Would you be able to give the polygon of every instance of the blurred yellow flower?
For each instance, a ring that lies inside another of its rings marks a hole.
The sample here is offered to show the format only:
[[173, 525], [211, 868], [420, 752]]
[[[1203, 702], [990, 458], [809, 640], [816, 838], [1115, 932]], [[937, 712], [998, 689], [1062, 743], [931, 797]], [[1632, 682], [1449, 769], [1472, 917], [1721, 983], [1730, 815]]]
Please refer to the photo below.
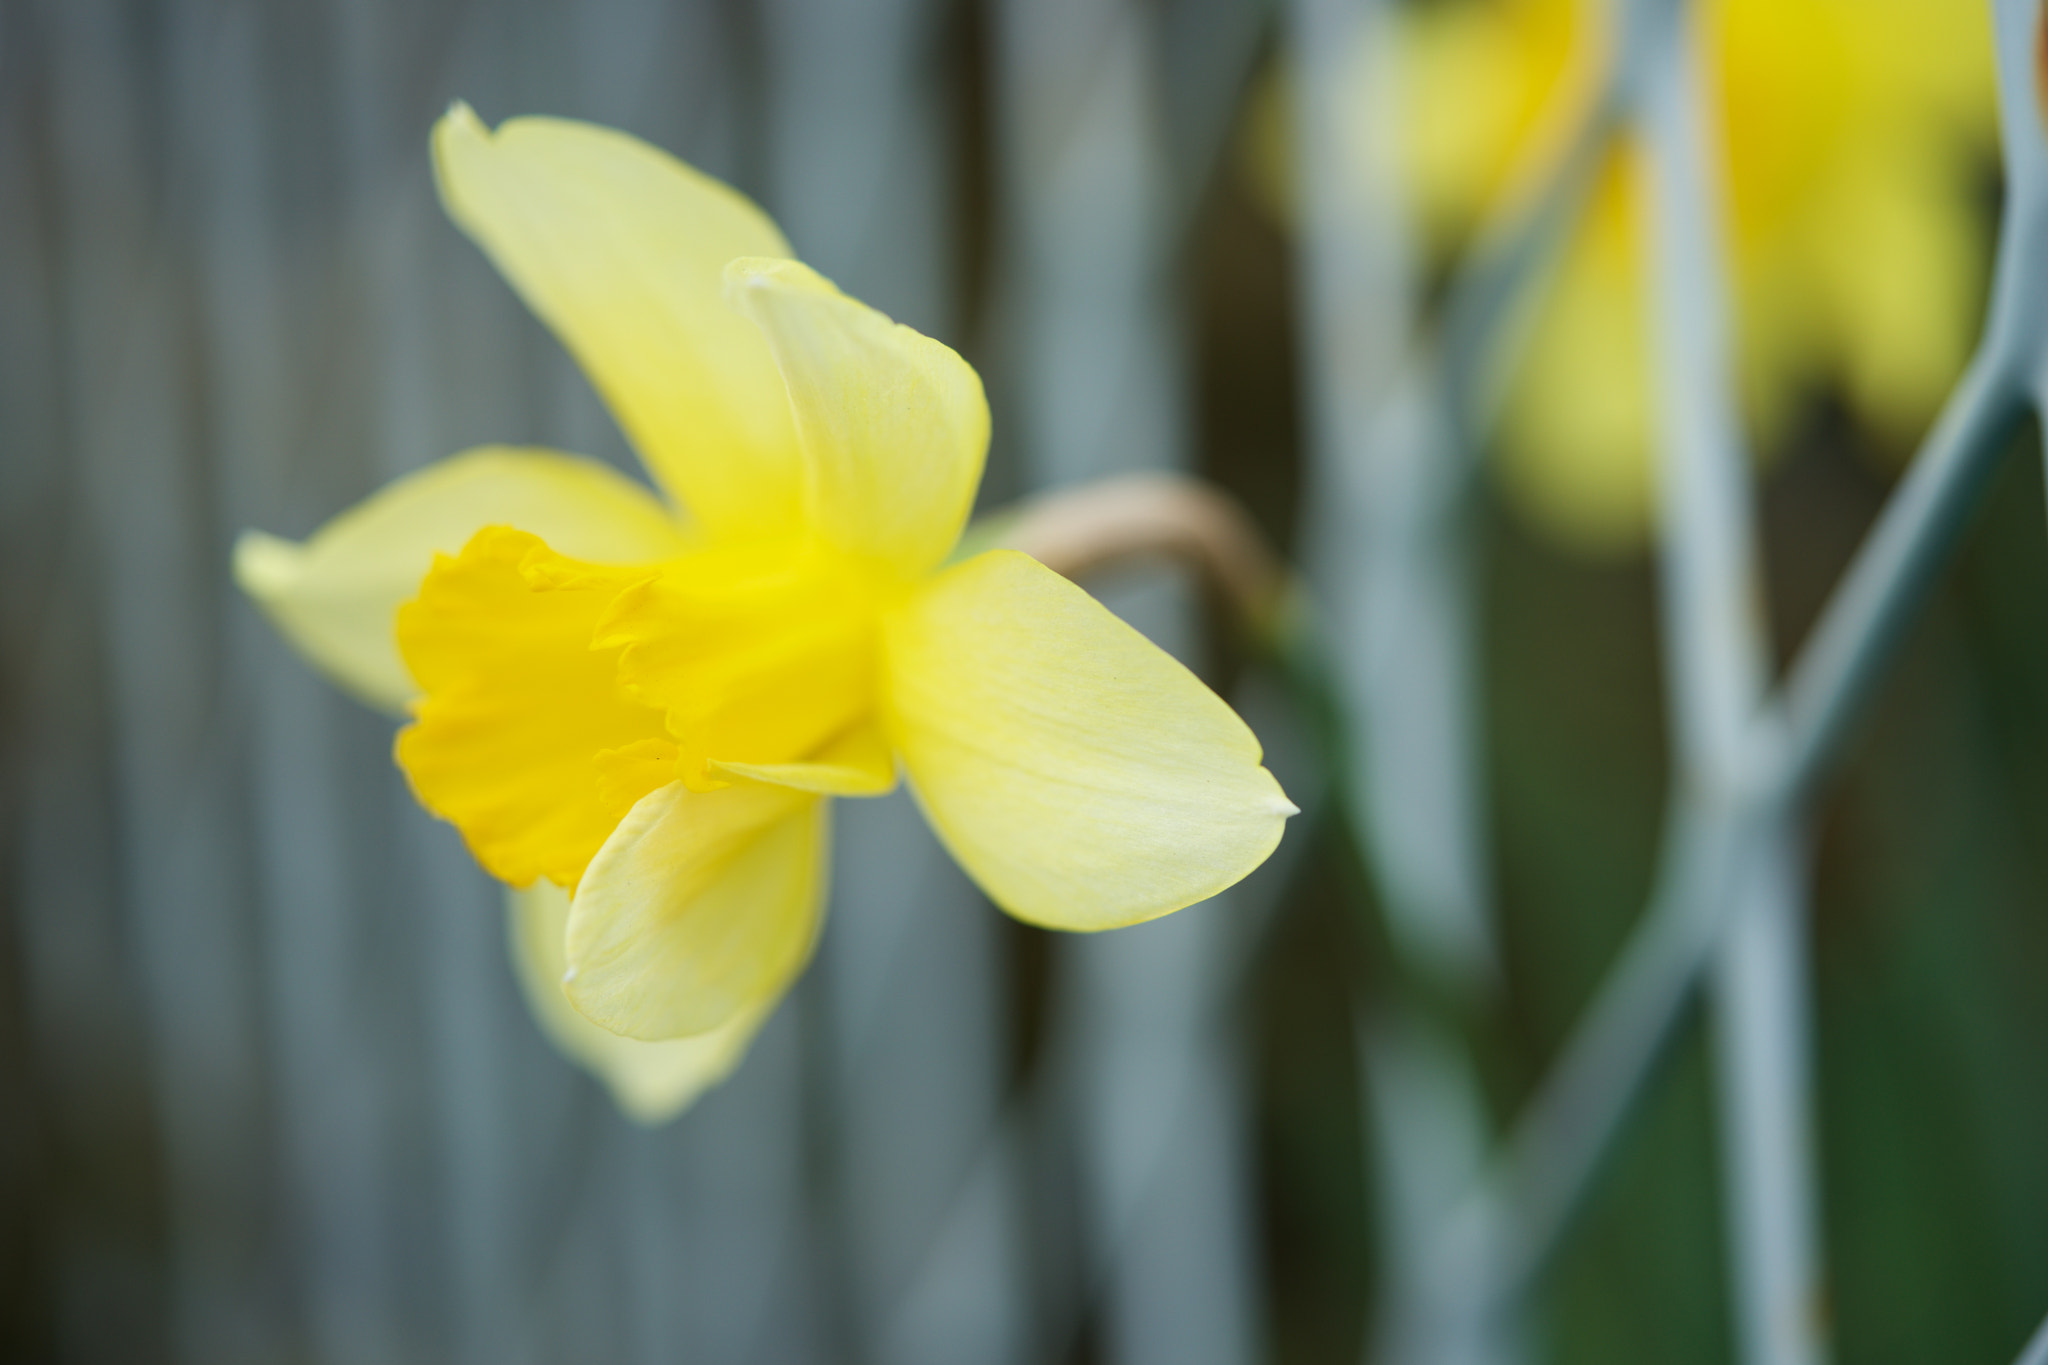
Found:
[[[1831, 384], [1883, 447], [1904, 454], [1966, 362], [1987, 269], [1990, 219], [1983, 206], [1996, 130], [1988, 6], [1968, 0], [1698, 0], [1696, 11], [1723, 158], [1740, 382], [1752, 436], [1765, 452], [1780, 441], [1803, 393]], [[1499, 472], [1511, 501], [1555, 541], [1592, 554], [1622, 552], [1642, 544], [1651, 523], [1651, 400], [1638, 154], [1625, 138], [1609, 153], [1581, 223], [1534, 299], [1523, 349], [1504, 396]], [[1479, 220], [1539, 175], [1591, 94], [1614, 30], [1615, 0], [1438, 0], [1408, 7], [1399, 28], [1407, 187], [1426, 240], [1441, 254], [1459, 247]], [[1263, 186], [1284, 201], [1293, 171], [1286, 163], [1281, 105], [1269, 101], [1252, 130]]]
[[[1903, 452], [1930, 418], [1966, 360], [1985, 281], [1989, 224], [1980, 204], [1996, 128], [1988, 6], [1951, 0], [1704, 0], [1696, 7], [1723, 157], [1740, 382], [1754, 440], [1766, 450], [1781, 436], [1802, 392], [1830, 383], [1885, 446]], [[1570, 546], [1600, 553], [1640, 544], [1650, 523], [1650, 407], [1638, 155], [1626, 142], [1610, 154], [1584, 220], [1541, 299], [1503, 410], [1503, 476], [1513, 499], [1542, 527]], [[1583, 97], [1614, 15], [1604, 0], [1455, 0], [1415, 10], [1410, 35], [1412, 180], [1430, 236], [1454, 242], [1543, 148], [1545, 113]]]
[[626, 135], [588, 125], [529, 117], [490, 131], [460, 104], [437, 127], [433, 148], [443, 203], [584, 366], [673, 505], [594, 463], [544, 450], [468, 451], [389, 486], [300, 545], [249, 532], [237, 549], [238, 578], [305, 654], [367, 700], [412, 711], [396, 753], [423, 805], [455, 824], [484, 868], [515, 888], [512, 940], [539, 1019], [565, 1051], [606, 1078], [627, 1110], [649, 1120], [672, 1113], [729, 1070], [811, 952], [824, 899], [825, 797], [887, 793], [901, 768], [940, 839], [998, 905], [1033, 924], [1089, 931], [1140, 922], [1213, 895], [1265, 860], [1292, 811], [1243, 722], [1190, 673], [1070, 583], [1026, 556], [1001, 549], [948, 565], [978, 485], [990, 427], [979, 378], [953, 351], [860, 305], [794, 259], [775, 226], [739, 194]]

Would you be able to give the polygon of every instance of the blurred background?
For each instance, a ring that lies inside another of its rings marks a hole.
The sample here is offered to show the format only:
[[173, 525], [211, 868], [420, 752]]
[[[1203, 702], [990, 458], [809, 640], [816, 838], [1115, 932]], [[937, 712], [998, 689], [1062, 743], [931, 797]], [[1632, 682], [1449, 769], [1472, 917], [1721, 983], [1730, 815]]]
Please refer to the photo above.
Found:
[[[1271, 0], [0, 0], [0, 1359], [103, 1362], [1352, 1362], [1381, 1334], [1390, 1186], [1366, 1066], [1373, 1021], [1414, 1004], [1453, 1019], [1485, 1130], [1515, 1112], [1609, 964], [1648, 892], [1670, 781], [1650, 493], [1650, 416], [1631, 152], [1617, 149], [1518, 319], [1484, 486], [1455, 525], [1473, 605], [1450, 696], [1470, 734], [1475, 910], [1493, 967], [1446, 1007], [1383, 911], [1389, 866], [1330, 792], [1354, 774], [1231, 621], [1170, 569], [1134, 569], [1099, 587], [1241, 707], [1303, 810], [1274, 861], [1225, 897], [1145, 927], [1081, 941], [1042, 934], [995, 913], [934, 845], [906, 798], [840, 804], [835, 896], [818, 960], [734, 1077], [673, 1123], [642, 1129], [539, 1035], [510, 974], [500, 896], [389, 763], [390, 724], [322, 684], [231, 586], [228, 553], [245, 526], [299, 538], [394, 475], [484, 441], [555, 445], [636, 467], [588, 384], [435, 203], [426, 133], [454, 97], [492, 121], [541, 111], [621, 126], [751, 193], [843, 288], [963, 351], [988, 379], [997, 428], [984, 504], [1104, 474], [1169, 467], [1219, 481], [1313, 574], [1344, 647], [1343, 527], [1374, 514], [1329, 454], [1321, 269], [1302, 247], [1303, 196], [1344, 172], [1300, 125], [1302, 70], [1346, 71], [1311, 40], [1344, 4]], [[2048, 552], [2033, 435], [2014, 450], [1817, 811], [1810, 840], [1814, 1080], [1828, 1305], [1843, 1360], [2005, 1362], [2048, 1303]], [[1743, 413], [1759, 458], [1770, 627], [1778, 659], [1798, 643], [1966, 355], [1980, 314], [1998, 190], [1988, 28], [1978, 7], [1941, 0], [1706, 0], [1702, 25], [1722, 148]], [[1379, 331], [1426, 327], [1476, 223], [1513, 185], [1600, 43], [1602, 6], [1561, 0], [1368, 3], [1357, 143], [1383, 146]], [[1733, 1354], [1709, 1033], [1693, 1018], [1664, 1062], [1535, 1300], [1513, 1359], [1720, 1362]]]

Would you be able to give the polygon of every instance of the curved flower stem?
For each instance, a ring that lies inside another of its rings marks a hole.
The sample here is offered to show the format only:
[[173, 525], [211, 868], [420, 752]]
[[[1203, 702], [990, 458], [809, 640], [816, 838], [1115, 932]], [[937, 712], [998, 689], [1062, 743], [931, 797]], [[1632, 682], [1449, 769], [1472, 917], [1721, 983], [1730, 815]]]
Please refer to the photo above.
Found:
[[1295, 591], [1279, 558], [1240, 503], [1216, 487], [1191, 476], [1162, 472], [1109, 478], [1037, 496], [1009, 512], [996, 537], [1003, 546], [1025, 552], [1067, 578], [1079, 578], [1130, 558], [1165, 557], [1186, 563], [1223, 594], [1250, 631], [1263, 642], [1273, 642]]

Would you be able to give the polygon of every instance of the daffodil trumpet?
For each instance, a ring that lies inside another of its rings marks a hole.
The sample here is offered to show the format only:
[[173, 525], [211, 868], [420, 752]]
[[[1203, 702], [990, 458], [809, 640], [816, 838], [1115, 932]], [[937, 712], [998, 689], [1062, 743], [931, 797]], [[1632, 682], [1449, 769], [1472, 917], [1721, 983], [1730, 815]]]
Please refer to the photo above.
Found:
[[732, 189], [620, 132], [568, 121], [524, 117], [490, 130], [460, 103], [435, 128], [434, 161], [443, 204], [579, 361], [648, 467], [659, 494], [597, 463], [547, 450], [487, 446], [452, 457], [388, 486], [299, 545], [251, 531], [236, 546], [237, 578], [305, 656], [361, 698], [410, 716], [395, 753], [422, 805], [453, 824], [483, 868], [512, 888], [512, 945], [537, 1016], [561, 1048], [606, 1079], [626, 1110], [648, 1121], [672, 1114], [729, 1071], [812, 952], [826, 895], [827, 798], [883, 795], [904, 777], [939, 839], [997, 906], [1034, 925], [1092, 931], [1141, 922], [1215, 895], [1268, 857], [1293, 812], [1246, 725], [1195, 676], [1060, 575], [1013, 548], [955, 556], [982, 473], [990, 420], [978, 376], [954, 351], [857, 303], [796, 259], [769, 218]]

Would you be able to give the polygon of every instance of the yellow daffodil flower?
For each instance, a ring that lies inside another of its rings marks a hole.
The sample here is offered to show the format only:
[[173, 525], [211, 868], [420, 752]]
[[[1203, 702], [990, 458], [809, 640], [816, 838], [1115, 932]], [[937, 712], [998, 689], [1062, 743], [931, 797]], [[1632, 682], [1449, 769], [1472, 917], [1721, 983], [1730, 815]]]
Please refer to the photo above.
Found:
[[565, 1052], [606, 1078], [626, 1110], [648, 1120], [673, 1113], [730, 1069], [812, 951], [825, 892], [826, 797], [885, 794], [902, 771], [941, 841], [998, 906], [1035, 925], [1090, 931], [1141, 922], [1216, 894], [1265, 860], [1292, 812], [1244, 723], [1193, 675], [1066, 580], [1024, 555], [1000, 549], [949, 563], [980, 480], [990, 424], [979, 378], [953, 351], [860, 305], [794, 259], [774, 224], [738, 193], [624, 134], [579, 123], [527, 117], [490, 131], [458, 104], [433, 137], [437, 178], [446, 208], [578, 358], [671, 502], [594, 463], [539, 449], [480, 448], [398, 480], [300, 545], [249, 532], [237, 548], [237, 577], [307, 657], [364, 699], [412, 714], [395, 751], [421, 803], [456, 826], [482, 866], [513, 888], [511, 942], [538, 1018]]
[[[1831, 384], [1886, 447], [1907, 451], [1966, 362], [1983, 290], [1989, 239], [1982, 195], [1996, 128], [1988, 6], [1951, 0], [1704, 0], [1696, 7], [1723, 162], [1740, 381], [1754, 438], [1765, 451], [1781, 438], [1801, 392]], [[1640, 545], [1650, 527], [1652, 431], [1639, 155], [1626, 142], [1610, 156], [1587, 212], [1537, 310], [1503, 410], [1502, 474], [1511, 497], [1537, 524], [1567, 546], [1599, 554]], [[1457, 240], [1554, 141], [1558, 112], [1582, 102], [1614, 20], [1612, 0], [1456, 0], [1417, 9], [1408, 30], [1411, 181], [1429, 235], [1442, 244]]]
[[[1988, 7], [1959, 0], [1701, 0], [1693, 6], [1708, 69], [1729, 219], [1724, 226], [1738, 343], [1737, 370], [1752, 437], [1766, 456], [1782, 441], [1801, 395], [1832, 386], [1883, 448], [1905, 454], [1966, 362], [1984, 289], [1990, 239], [1985, 190], [1997, 130]], [[1653, 411], [1640, 152], [1626, 136], [1613, 148], [1552, 276], [1539, 290], [1503, 400], [1499, 475], [1512, 504], [1555, 543], [1595, 556], [1634, 550], [1650, 530]], [[1438, 0], [1406, 6], [1396, 30], [1405, 190], [1425, 241], [1443, 256], [1465, 244], [1477, 223], [1545, 176], [1603, 71], [1616, 24], [1616, 0]], [[1269, 81], [1253, 108], [1245, 140], [1255, 187], [1283, 219], [1291, 219], [1296, 168], [1282, 84]]]

